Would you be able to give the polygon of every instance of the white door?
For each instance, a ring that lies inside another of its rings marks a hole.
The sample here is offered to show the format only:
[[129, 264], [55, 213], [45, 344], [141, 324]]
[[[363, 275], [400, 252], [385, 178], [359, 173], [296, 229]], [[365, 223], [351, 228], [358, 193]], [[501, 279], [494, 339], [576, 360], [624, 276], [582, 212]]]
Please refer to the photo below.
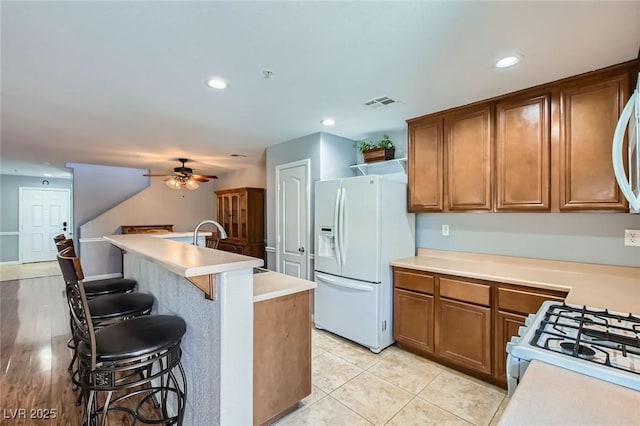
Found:
[[24, 263], [56, 260], [57, 251], [53, 242], [53, 238], [60, 233], [68, 234], [70, 227], [69, 219], [70, 201], [70, 188], [52, 188], [48, 189], [32, 188], [20, 188], [19, 207], [19, 220], [20, 224], [19, 235], [20, 261]]
[[309, 177], [310, 165], [308, 159], [303, 161], [276, 166], [277, 198], [276, 208], [277, 248], [276, 256], [277, 260], [277, 271], [289, 275], [305, 279], [309, 278], [308, 274], [309, 228]]

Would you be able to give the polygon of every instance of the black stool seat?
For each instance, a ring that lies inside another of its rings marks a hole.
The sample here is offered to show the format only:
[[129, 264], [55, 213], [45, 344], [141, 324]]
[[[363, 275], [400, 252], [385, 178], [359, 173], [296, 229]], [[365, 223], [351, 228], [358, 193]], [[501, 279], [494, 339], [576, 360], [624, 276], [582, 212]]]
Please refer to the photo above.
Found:
[[[97, 363], [115, 361], [143, 356], [147, 354], [154, 354], [179, 344], [186, 331], [186, 323], [181, 317], [168, 315], [154, 315], [122, 321], [95, 331], [96, 351], [96, 359]], [[92, 355], [90, 345], [83, 341], [78, 346], [78, 352], [82, 358], [88, 358]]]
[[137, 284], [136, 280], [125, 278], [110, 278], [106, 279], [101, 279], [93, 281], [88, 281], [84, 282], [85, 291], [88, 298], [93, 298], [104, 295], [121, 293], [132, 292]]
[[152, 295], [140, 293], [127, 293], [123, 294], [117, 294], [101, 296], [87, 301], [93, 322], [123, 317], [127, 317], [135, 315], [139, 315], [144, 312], [150, 312], [155, 301]]

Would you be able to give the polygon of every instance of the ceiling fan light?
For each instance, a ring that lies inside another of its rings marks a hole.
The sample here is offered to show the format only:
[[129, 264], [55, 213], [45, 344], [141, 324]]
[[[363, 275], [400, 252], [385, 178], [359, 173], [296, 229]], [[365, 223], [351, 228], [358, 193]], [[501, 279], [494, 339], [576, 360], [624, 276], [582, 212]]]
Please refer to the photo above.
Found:
[[188, 190], [194, 190], [199, 188], [199, 186], [198, 182], [192, 179], [190, 179], [186, 181], [185, 186]]
[[171, 189], [178, 190], [181, 188], [181, 185], [179, 181], [174, 177], [169, 179], [168, 178], [165, 182], [165, 185], [169, 188]]

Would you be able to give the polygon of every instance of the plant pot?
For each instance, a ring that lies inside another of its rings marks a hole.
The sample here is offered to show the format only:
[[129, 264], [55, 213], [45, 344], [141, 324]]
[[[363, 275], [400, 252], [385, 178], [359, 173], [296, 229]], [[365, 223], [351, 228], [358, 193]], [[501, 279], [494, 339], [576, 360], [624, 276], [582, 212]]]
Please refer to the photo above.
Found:
[[369, 150], [363, 151], [363, 157], [365, 163], [369, 163], [388, 160], [394, 159], [395, 152], [395, 148], [375, 148]]

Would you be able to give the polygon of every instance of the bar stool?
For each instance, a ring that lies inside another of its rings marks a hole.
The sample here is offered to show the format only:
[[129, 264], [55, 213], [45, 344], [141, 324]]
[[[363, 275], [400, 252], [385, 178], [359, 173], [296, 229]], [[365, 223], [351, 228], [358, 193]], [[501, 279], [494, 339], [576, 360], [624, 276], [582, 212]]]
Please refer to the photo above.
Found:
[[[133, 292], [137, 284], [136, 280], [124, 278], [109, 278], [90, 281], [84, 283], [87, 296], [90, 299], [100, 296], [112, 294]], [[56, 247], [59, 253], [63, 250], [71, 247], [73, 251], [71, 256], [75, 258], [75, 251], [73, 248], [73, 239], [65, 239], [56, 243]]]
[[[114, 411], [127, 413], [132, 419], [132, 424], [139, 422], [147, 423], [182, 424], [187, 394], [187, 382], [181, 362], [181, 340], [186, 331], [186, 324], [181, 317], [168, 315], [153, 315], [124, 320], [96, 330], [92, 318], [82, 280], [68, 284], [68, 304], [79, 340], [78, 353], [80, 364], [80, 376], [86, 403], [82, 423], [90, 425], [105, 424], [108, 413]], [[62, 269], [70, 276], [77, 260], [63, 252], [58, 254], [58, 260]], [[162, 419], [150, 418], [142, 411], [150, 405], [161, 411]], [[103, 405], [97, 400], [100, 393], [106, 395]], [[138, 397], [139, 401], [132, 401], [131, 397]]]
[[[152, 310], [154, 299], [152, 295], [141, 293], [120, 293], [101, 296], [88, 300], [88, 309], [92, 316], [93, 326], [97, 329], [118, 321], [150, 314]], [[69, 285], [84, 278], [81, 266], [77, 257], [73, 256], [73, 247], [69, 247], [61, 251], [62, 256], [66, 256], [73, 259], [73, 268], [68, 268], [67, 264], [63, 264], [59, 262], [64, 280], [67, 286], [67, 297], [69, 297]], [[70, 320], [71, 338], [67, 344], [67, 347], [73, 350], [73, 357], [67, 369], [72, 370], [77, 358], [77, 348], [79, 341], [77, 337], [74, 322]], [[75, 390], [80, 383], [76, 378], [77, 370], [72, 375], [72, 380]], [[82, 398], [82, 393], [76, 401], [76, 405], [79, 405]]]

